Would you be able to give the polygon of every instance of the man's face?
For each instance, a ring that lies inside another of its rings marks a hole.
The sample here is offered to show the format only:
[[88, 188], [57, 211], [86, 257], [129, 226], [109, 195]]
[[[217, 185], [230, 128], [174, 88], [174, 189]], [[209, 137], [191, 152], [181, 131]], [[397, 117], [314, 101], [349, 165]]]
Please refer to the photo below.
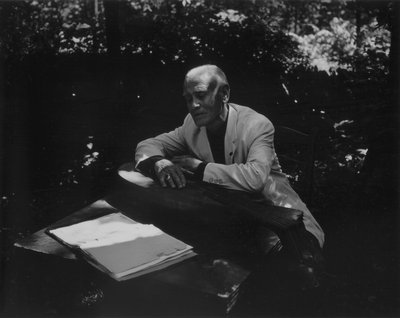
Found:
[[186, 100], [188, 109], [195, 123], [198, 127], [207, 126], [211, 124], [220, 116], [223, 105], [223, 94], [219, 91], [217, 78], [209, 73], [203, 72], [199, 72], [194, 74], [189, 73], [184, 82], [184, 97]]

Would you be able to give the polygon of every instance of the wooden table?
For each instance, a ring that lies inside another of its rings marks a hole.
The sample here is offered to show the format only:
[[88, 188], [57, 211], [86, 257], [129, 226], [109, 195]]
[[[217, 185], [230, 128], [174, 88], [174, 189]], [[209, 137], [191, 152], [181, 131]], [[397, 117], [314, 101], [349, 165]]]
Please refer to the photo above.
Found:
[[[190, 181], [184, 189], [162, 188], [151, 180], [133, 172], [128, 171], [135, 179], [133, 183], [128, 176], [122, 176], [129, 181], [126, 188], [93, 203], [56, 223], [62, 225], [76, 223], [88, 217], [119, 211], [141, 223], [151, 223], [160, 228], [165, 232], [193, 246], [198, 256], [165, 269], [123, 282], [117, 282], [99, 272], [105, 282], [115, 290], [115, 298], [102, 303], [101, 316], [116, 314], [112, 304], [124, 302], [131, 305], [131, 315], [143, 315], [146, 310], [154, 314], [161, 311], [169, 315], [197, 316], [202, 315], [225, 315], [231, 310], [240, 297], [247, 278], [267, 258], [280, 250], [281, 246], [278, 236], [255, 220], [216, 201], [205, 194], [204, 184]], [[71, 260], [76, 256], [63, 246], [45, 234], [43, 229], [17, 242], [16, 246], [48, 254], [56, 255]]]

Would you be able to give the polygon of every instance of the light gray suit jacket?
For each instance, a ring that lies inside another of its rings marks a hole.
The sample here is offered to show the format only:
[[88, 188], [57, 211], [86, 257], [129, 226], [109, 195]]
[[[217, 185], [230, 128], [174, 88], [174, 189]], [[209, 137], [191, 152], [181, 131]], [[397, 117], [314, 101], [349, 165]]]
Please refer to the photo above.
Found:
[[225, 155], [225, 165], [215, 163], [207, 136], [206, 128], [196, 126], [190, 114], [186, 116], [183, 125], [170, 132], [143, 141], [137, 145], [135, 159], [137, 164], [148, 157], [155, 156], [173, 157], [183, 155], [190, 155], [203, 161], [209, 162], [205, 168], [203, 182], [215, 183], [230, 189], [252, 192], [261, 192], [264, 198], [275, 205], [297, 209], [304, 211], [304, 222], [306, 229], [317, 237], [321, 246], [324, 242], [324, 234], [321, 228], [305, 205], [290, 185], [286, 176], [281, 170], [277, 156], [274, 149], [274, 128], [272, 123], [264, 116], [247, 107], [234, 104], [230, 104], [227, 126], [224, 143]]

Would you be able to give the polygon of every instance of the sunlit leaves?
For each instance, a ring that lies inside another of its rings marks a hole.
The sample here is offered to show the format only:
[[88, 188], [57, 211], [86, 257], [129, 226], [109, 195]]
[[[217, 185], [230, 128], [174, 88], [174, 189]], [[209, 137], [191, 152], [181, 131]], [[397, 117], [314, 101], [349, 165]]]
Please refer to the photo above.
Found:
[[[310, 61], [310, 65], [317, 66], [319, 70], [323, 70], [330, 72], [340, 67], [350, 69], [356, 69], [358, 65], [354, 63], [367, 54], [379, 56], [380, 62], [380, 66], [374, 63], [375, 67], [384, 67], [383, 61], [388, 57], [389, 52], [390, 40], [385, 31], [379, 30], [373, 30], [372, 25], [364, 25], [361, 30], [363, 40], [359, 47], [356, 42], [356, 26], [350, 21], [339, 18], [333, 18], [330, 23], [330, 29], [320, 29], [314, 26], [311, 33], [302, 36], [292, 33], [291, 34], [299, 44], [299, 48]], [[366, 61], [370, 60], [368, 56]]]
[[84, 156], [84, 160], [85, 160], [82, 167], [84, 166], [88, 166], [93, 163], [98, 159], [99, 155], [99, 153], [98, 152], [94, 152], [90, 154]]
[[9, 6], [10, 13], [4, 29], [1, 34], [2, 46], [1, 48], [6, 57], [21, 58], [28, 54], [50, 54], [84, 52], [104, 52], [104, 26], [102, 15], [96, 16], [93, 2], [83, 2], [76, 0], [69, 1], [41, 1], [11, 2], [3, 5]]
[[[122, 39], [121, 48], [124, 53], [137, 53], [158, 56], [164, 61], [185, 61], [196, 55], [212, 60], [216, 56], [226, 57], [233, 48], [245, 58], [272, 62], [283, 63], [286, 68], [301, 62], [294, 52], [295, 48], [289, 46], [290, 41], [279, 30], [287, 30], [299, 44], [299, 49], [307, 58], [311, 64], [327, 71], [341, 67], [351, 68], [357, 70], [363, 66], [372, 70], [377, 67], [385, 71], [382, 65], [387, 59], [390, 39], [382, 28], [376, 30], [374, 24], [368, 24], [364, 13], [361, 27], [357, 35], [353, 10], [345, 1], [284, 1], [280, 0], [228, 1], [181, 0], [177, 1], [153, 0], [129, 0], [121, 2], [121, 23]], [[105, 52], [104, 22], [101, 5], [95, 9], [94, 2], [71, 0], [62, 2], [50, 1], [30, 1], [19, 3], [13, 7], [13, 13], [3, 35], [5, 45], [2, 49], [14, 54], [30, 54], [34, 52], [63, 53], [83, 52], [88, 53], [100, 53]], [[194, 36], [198, 39], [195, 43], [188, 40]], [[356, 47], [360, 38], [362, 46]]]
[[92, 27], [91, 26], [85, 23], [78, 23], [77, 27], [76, 25], [76, 30], [88, 29]]
[[[121, 3], [122, 9], [121, 13], [123, 38], [121, 46], [124, 53], [133, 52], [158, 56], [164, 61], [185, 61], [195, 55], [210, 59], [217, 56], [227, 57], [234, 48], [243, 58], [282, 63], [287, 67], [294, 63], [300, 63], [295, 57], [295, 47], [290, 45], [291, 40], [279, 32], [279, 23], [283, 22], [284, 18], [281, 13], [284, 9], [288, 10], [289, 4], [282, 1], [230, 2], [219, 1], [209, 2], [206, 6], [204, 1], [189, 1], [134, 0]], [[51, 31], [49, 24], [50, 13], [57, 17], [58, 27], [51, 26], [53, 30], [62, 30], [48, 34], [53, 38], [52, 51], [62, 53], [86, 52], [91, 53], [105, 52], [104, 21], [101, 14], [95, 17], [95, 10], [92, 4], [72, 0], [64, 2], [31, 2], [30, 8], [19, 8], [18, 11], [25, 10], [31, 16], [33, 11], [38, 16], [45, 21], [44, 26], [32, 25], [24, 32], [29, 36], [30, 30], [39, 29], [42, 34], [44, 27]], [[314, 60], [320, 59], [332, 51], [321, 46], [323, 52], [312, 53], [318, 55]], [[330, 39], [323, 34], [318, 34], [315, 42], [320, 43], [319, 38]], [[194, 36], [198, 39], [194, 44], [187, 40]], [[303, 40], [314, 47], [309, 38]], [[137, 13], [130, 14], [129, 9], [133, 9]], [[307, 48], [302, 51], [309, 51], [314, 49]], [[331, 48], [336, 43], [330, 43]]]
[[220, 18], [222, 20], [227, 20], [231, 22], [241, 22], [247, 18], [244, 14], [239, 13], [239, 11], [230, 9], [228, 9], [228, 10], [217, 13], [216, 16]]
[[[124, 21], [125, 29], [125, 39], [124, 48], [130, 47], [130, 52], [138, 52], [142, 55], [151, 55], [159, 58], [165, 63], [172, 61], [186, 62], [197, 57], [207, 61], [240, 59], [254, 65], [268, 65], [275, 64], [280, 67], [285, 68], [290, 67], [290, 63], [298, 63], [298, 56], [294, 42], [277, 28], [275, 29], [248, 9], [252, 5], [246, 2], [241, 11], [227, 7], [228, 2], [218, 1], [205, 4], [201, 1], [192, 1], [190, 6], [179, 7], [179, 2], [170, 2], [168, 7], [163, 7], [153, 15], [127, 15]], [[231, 4], [235, 6], [239, 6], [236, 2]], [[249, 10], [250, 16], [245, 13]]]

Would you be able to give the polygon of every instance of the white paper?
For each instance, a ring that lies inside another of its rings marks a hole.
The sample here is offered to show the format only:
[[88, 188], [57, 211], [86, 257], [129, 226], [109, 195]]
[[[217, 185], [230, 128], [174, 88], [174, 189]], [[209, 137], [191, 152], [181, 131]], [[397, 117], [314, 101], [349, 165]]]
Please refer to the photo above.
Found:
[[69, 245], [80, 247], [84, 253], [117, 277], [121, 277], [170, 260], [175, 259], [188, 253], [192, 247], [172, 237], [153, 225], [137, 223], [121, 213], [115, 213], [92, 220], [86, 221], [80, 223], [49, 231], [53, 234]]

